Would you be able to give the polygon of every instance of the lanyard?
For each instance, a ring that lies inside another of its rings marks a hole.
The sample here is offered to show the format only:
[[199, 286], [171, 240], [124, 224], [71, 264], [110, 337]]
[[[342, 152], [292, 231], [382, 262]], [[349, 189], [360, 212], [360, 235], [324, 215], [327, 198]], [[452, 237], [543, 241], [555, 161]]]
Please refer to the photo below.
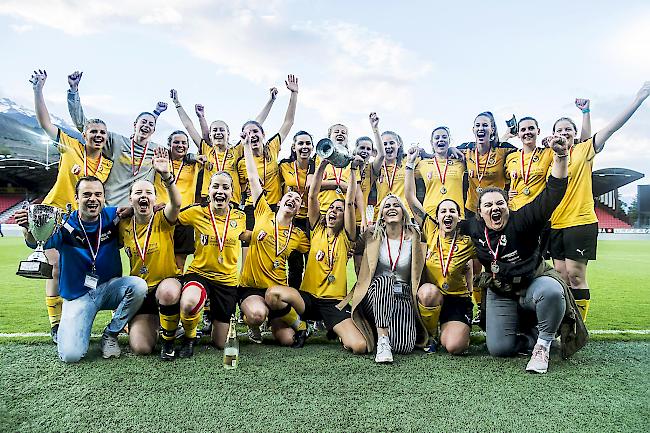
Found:
[[490, 244], [487, 227], [486, 228], [485, 226], [484, 231], [486, 242], [487, 248], [488, 246], [489, 251], [493, 258], [493, 263], [497, 263], [496, 262], [498, 258], [498, 254], [500, 245], [497, 241], [497, 245], [495, 249], [493, 250]]
[[[89, 176], [89, 168], [88, 161], [87, 152], [84, 147], [84, 176]], [[94, 171], [93, 171], [92, 175], [95, 176], [100, 167], [102, 163], [103, 157], [102, 153], [100, 151], [100, 154], [99, 159]]]
[[456, 243], [457, 231], [454, 234], [452, 242], [447, 259], [443, 261], [443, 254], [442, 243], [440, 238], [440, 234], [438, 234], [437, 246], [439, 254], [439, 260], [441, 265], [442, 273], [443, 278], [446, 278], [448, 274], [451, 261], [454, 252], [454, 248]]
[[171, 161], [172, 167], [172, 173], [174, 176], [174, 183], [175, 185], [178, 181], [180, 177], [181, 172], [184, 166], [184, 159], [181, 159], [181, 163], [177, 174], [174, 171], [173, 161]]
[[130, 149], [131, 153], [131, 157], [132, 175], [135, 176], [139, 173], [140, 170], [148, 149], [148, 147], [149, 141], [145, 144], [143, 152], [136, 170], [135, 165], [135, 144], [134, 139], [135, 138], [131, 137]]
[[537, 148], [535, 148], [531, 157], [528, 164], [526, 171], [524, 171], [524, 149], [521, 149], [521, 174], [525, 185], [527, 185], [529, 180], [532, 163], [534, 159], [537, 152]]
[[231, 209], [229, 206], [224, 226], [223, 235], [224, 236], [220, 236], [218, 230], [217, 230], [211, 205], [209, 203], [208, 208], [211, 223], [216, 239], [217, 239], [219, 251], [222, 252], [224, 247], [230, 220], [231, 213]]
[[388, 175], [388, 171], [386, 162], [384, 160], [383, 167], [387, 180], [389, 191], [392, 191], [392, 188], [397, 170], [397, 162], [395, 162], [391, 176]]
[[392, 272], [394, 272], [398, 263], [401, 254], [404, 237], [404, 231], [403, 226], [402, 228], [399, 247], [397, 256], [394, 262], [393, 263], [389, 239], [386, 236], [386, 242], [389, 259], [390, 267]]
[[486, 160], [484, 165], [482, 169], [481, 170], [480, 164], [478, 148], [478, 144], [475, 147], [475, 161], [477, 169], [477, 174], [478, 182], [479, 186], [480, 186], [482, 179], [485, 175], [492, 150], [491, 146], [490, 149], [487, 155], [486, 156]]
[[92, 271], [94, 274], [96, 269], [95, 264], [96, 260], [99, 250], [101, 242], [102, 220], [101, 213], [99, 216], [99, 223], [97, 237], [97, 245], [94, 251], [84, 226], [82, 222], [79, 213], [78, 216], [78, 220], [81, 228], [83, 232], [90, 251], [92, 263]]
[[293, 221], [290, 223], [289, 228], [289, 232], [284, 246], [279, 251], [278, 247], [278, 243], [279, 233], [277, 221], [274, 221], [274, 229], [275, 243], [276, 257], [277, 257], [284, 252], [287, 248], [291, 237], [293, 226]]
[[[326, 234], [327, 239], [328, 253], [328, 261], [330, 272], [333, 268], [335, 256], [334, 255], [335, 250], [337, 241], [340, 234], [340, 231], [334, 238], [332, 242], [330, 242], [329, 237], [330, 236]], [[331, 248], [330, 250], [330, 246], [331, 244]]]
[[[342, 177], [342, 172], [343, 168], [341, 168], [340, 167], [339, 172], [337, 177], [336, 168], [333, 167], [335, 166], [332, 166], [332, 170], [334, 175], [335, 181], [338, 186], [340, 186], [341, 181]], [[327, 175], [325, 173], [323, 181], [327, 179]]]
[[445, 167], [444, 172], [441, 172], [436, 156], [434, 156], [434, 160], [436, 168], [443, 186], [445, 185], [446, 177], [449, 164], [448, 163], [448, 159], [445, 159]]
[[213, 155], [214, 155], [216, 170], [215, 169], [216, 172], [225, 170], [225, 163], [227, 158], [228, 148], [227, 146], [224, 152], [223, 160], [220, 164], [218, 154], [216, 150], [216, 146], [212, 148]]
[[144, 265], [147, 252], [151, 237], [154, 218], [155, 214], [152, 214], [147, 227], [146, 231], [144, 247], [140, 246], [136, 229], [136, 219], [134, 215], [132, 218], [132, 223], [133, 233], [136, 249], [137, 252], [142, 261], [143, 266]]

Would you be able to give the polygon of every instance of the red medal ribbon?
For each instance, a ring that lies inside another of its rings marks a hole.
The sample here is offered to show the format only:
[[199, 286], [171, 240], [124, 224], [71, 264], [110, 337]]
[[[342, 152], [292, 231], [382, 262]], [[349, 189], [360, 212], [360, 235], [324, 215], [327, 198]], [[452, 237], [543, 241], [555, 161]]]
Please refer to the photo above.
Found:
[[385, 161], [383, 163], [383, 167], [386, 177], [389, 189], [389, 191], [392, 191], [392, 188], [397, 170], [397, 162], [395, 162], [395, 164], [393, 168], [392, 174], [389, 178], [388, 172], [387, 165]]
[[434, 155], [434, 160], [440, 179], [444, 187], [446, 179], [446, 176], [449, 164], [448, 163], [448, 157], [445, 161], [445, 166], [444, 173], [440, 170], [436, 155], [435, 157]]
[[397, 256], [394, 262], [393, 263], [389, 239], [386, 236], [386, 243], [391, 271], [394, 272], [395, 270], [401, 254], [404, 237], [404, 228], [402, 227], [401, 235], [400, 239], [400, 243]]
[[332, 165], [332, 169], [334, 176], [336, 184], [340, 187], [340, 185], [342, 177], [342, 172], [343, 168], [341, 168], [340, 167], [339, 172], [337, 177], [336, 169]]
[[533, 160], [537, 152], [537, 148], [535, 148], [532, 155], [527, 168], [525, 172], [524, 169], [524, 150], [522, 147], [521, 152], [521, 174], [525, 185], [529, 184], [528, 183], [529, 178]]
[[174, 176], [174, 183], [175, 185], [178, 181], [180, 177], [181, 172], [184, 166], [184, 161], [182, 158], [181, 163], [177, 175], [174, 171], [173, 162], [172, 160], [172, 173]]
[[[332, 271], [334, 263], [334, 254], [336, 246], [340, 232], [334, 237], [334, 241], [330, 242], [329, 237], [330, 236], [326, 234], [327, 238], [328, 254], [328, 262], [330, 270], [331, 271]], [[330, 248], [330, 243], [331, 245], [331, 251]]]
[[150, 240], [152, 232], [153, 222], [155, 214], [153, 214], [150, 219], [147, 229], [146, 234], [144, 248], [141, 248], [138, 239], [136, 228], [136, 219], [134, 215], [132, 218], [132, 226], [134, 239], [137, 252], [142, 261], [143, 267], [144, 265], [148, 247]]
[[482, 179], [485, 175], [492, 150], [491, 146], [490, 149], [487, 155], [486, 159], [485, 164], [481, 170], [480, 164], [478, 148], [478, 144], [475, 147], [475, 163], [477, 168], [477, 172], [478, 184], [480, 186]]
[[498, 253], [500, 245], [497, 241], [497, 247], [493, 250], [490, 244], [490, 239], [489, 241], [487, 226], [486, 228], [485, 226], [484, 231], [486, 242], [486, 244], [493, 258], [493, 262], [496, 262], [498, 258]]
[[285, 244], [281, 250], [278, 249], [278, 243], [279, 233], [277, 221], [274, 221], [274, 229], [275, 243], [276, 257], [277, 257], [283, 252], [287, 249], [291, 237], [293, 226], [293, 220], [290, 224], [289, 227], [289, 231]]
[[[84, 147], [84, 174], [85, 176], [89, 176], [89, 172], [88, 167], [89, 169], [88, 161], [87, 152]], [[102, 163], [103, 157], [103, 155], [100, 151], [100, 154], [99, 159], [94, 171], [93, 171], [92, 175], [95, 176], [98, 170]]]
[[215, 223], [214, 216], [212, 210], [212, 206], [208, 204], [208, 209], [211, 223], [215, 236], [217, 240], [220, 253], [222, 253], [224, 247], [230, 220], [231, 209], [229, 206], [224, 226], [223, 236], [220, 236]]
[[216, 146], [212, 148], [212, 152], [214, 156], [215, 162], [216, 171], [224, 171], [225, 169], [225, 163], [227, 158], [228, 148], [226, 145], [226, 150], [224, 151], [224, 155], [223, 160], [220, 165], [218, 155], [216, 151]]
[[131, 139], [130, 151], [131, 149], [131, 158], [132, 172], [133, 176], [136, 176], [139, 172], [140, 170], [148, 149], [148, 147], [149, 141], [145, 144], [141, 159], [140, 160], [136, 170], [135, 165], [135, 155], [134, 153], [135, 149], [135, 144], [133, 136]]
[[442, 273], [443, 278], [446, 278], [449, 270], [449, 268], [454, 251], [454, 248], [456, 243], [457, 231], [455, 231], [452, 242], [447, 259], [443, 261], [443, 254], [442, 243], [440, 239], [440, 233], [438, 234], [437, 245], [438, 250], [439, 254], [439, 260], [441, 265]]

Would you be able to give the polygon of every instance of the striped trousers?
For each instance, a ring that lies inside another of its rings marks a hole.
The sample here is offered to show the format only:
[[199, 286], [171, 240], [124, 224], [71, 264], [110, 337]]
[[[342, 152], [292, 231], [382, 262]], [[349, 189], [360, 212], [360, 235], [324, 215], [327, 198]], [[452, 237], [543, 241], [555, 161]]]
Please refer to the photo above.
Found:
[[392, 351], [396, 353], [410, 353], [415, 348], [416, 335], [415, 316], [409, 287], [404, 285], [401, 294], [394, 293], [395, 278], [391, 276], [380, 276], [374, 278], [361, 304], [362, 311], [369, 322], [379, 328], [387, 328]]

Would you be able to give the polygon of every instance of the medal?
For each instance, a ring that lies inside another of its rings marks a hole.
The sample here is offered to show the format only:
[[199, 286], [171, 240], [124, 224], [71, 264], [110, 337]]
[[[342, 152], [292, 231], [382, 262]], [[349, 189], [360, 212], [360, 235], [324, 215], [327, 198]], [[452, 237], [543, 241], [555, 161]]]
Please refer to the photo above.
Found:
[[526, 186], [523, 190], [523, 194], [528, 196], [529, 194], [530, 196], [530, 189], [527, 187]]
[[[454, 252], [456, 244], [457, 231], [455, 231], [453, 236], [448, 255], [445, 261], [444, 254], [441, 241], [440, 232], [438, 232], [437, 244], [438, 254], [439, 259], [441, 268], [442, 277], [446, 279], [449, 273], [449, 269]], [[447, 290], [449, 286], [446, 281], [443, 285], [443, 289]]]
[[491, 269], [494, 278], [496, 278], [496, 275], [499, 271], [499, 265], [497, 264], [499, 248], [501, 246], [501, 242], [497, 243], [496, 248], [493, 250], [490, 243], [487, 227], [484, 228], [484, 233], [486, 241], [486, 244], [493, 259], [490, 269]]
[[337, 194], [342, 195], [343, 193], [342, 189], [340, 186], [341, 181], [342, 177], [342, 172], [343, 168], [339, 168], [338, 176], [336, 170], [332, 165], [332, 169], [337, 186], [336, 190], [335, 190]]
[[327, 279], [330, 284], [335, 282], [335, 278], [332, 274], [328, 275]]
[[[279, 234], [277, 221], [273, 221], [274, 225], [274, 229], [275, 247], [276, 258], [286, 250], [288, 246], [290, 240], [293, 227], [293, 221], [290, 223], [288, 231], [285, 231], [286, 239], [284, 246], [280, 250], [278, 242]], [[273, 267], [279, 267], [279, 261], [276, 260]], [[277, 266], [276, 265], [277, 262]]]
[[139, 172], [147, 152], [149, 141], [145, 144], [143, 152], [138, 165], [136, 169], [135, 164], [135, 144], [133, 136], [131, 139], [131, 144], [130, 148], [131, 152], [131, 157], [132, 175], [135, 177]]
[[89, 174], [89, 166], [88, 162], [87, 153], [84, 146], [84, 176], [88, 176], [91, 175], [95, 176], [101, 165], [102, 164], [103, 156], [101, 152], [100, 153], [99, 159], [97, 165], [91, 174], [90, 172]]
[[490, 162], [492, 150], [491, 146], [486, 158], [486, 162], [482, 168], [481, 167], [478, 150], [478, 144], [475, 147], [475, 162], [477, 169], [477, 177], [479, 186], [477, 187], [477, 191], [479, 194], [483, 191], [480, 185], [482, 180], [486, 173], [488, 162]]
[[210, 220], [215, 236], [217, 240], [219, 252], [218, 262], [223, 264], [223, 258], [222, 256], [228, 229], [230, 224], [231, 209], [229, 206], [224, 225], [223, 234], [221, 237], [218, 231], [215, 222], [211, 204], [209, 204], [208, 209]]
[[527, 185], [530, 177], [530, 173], [532, 165], [532, 163], [534, 160], [537, 152], [537, 148], [535, 148], [532, 155], [530, 159], [526, 170], [524, 170], [524, 149], [521, 149], [521, 176], [525, 186], [523, 192], [526, 196], [530, 195], [530, 190]]
[[478, 194], [482, 193], [483, 189], [483, 188], [479, 186], [479, 187], [476, 188], [477, 193], [480, 193]]
[[446, 291], [449, 289], [449, 284], [446, 282], [445, 281], [442, 285], [442, 289]]
[[342, 189], [339, 187], [337, 187], [335, 191], [337, 194], [342, 195], [343, 193]]
[[445, 186], [443, 185], [440, 189], [440, 193], [443, 194], [443, 195], [447, 193], [447, 190]]
[[385, 175], [386, 181], [387, 179], [388, 187], [389, 191], [392, 191], [392, 187], [394, 183], [395, 177], [397, 170], [397, 163], [395, 163], [393, 167], [392, 174], [389, 176], [386, 162], [384, 160], [382, 168], [384, 169]]
[[142, 266], [140, 269], [140, 274], [143, 275], [149, 273], [145, 263], [147, 252], [151, 237], [153, 225], [153, 222], [155, 214], [152, 214], [147, 227], [146, 232], [144, 246], [142, 247], [140, 246], [137, 233], [136, 224], [136, 219], [134, 215], [132, 218], [132, 228], [136, 250], [142, 262]]
[[434, 155], [434, 160], [435, 166], [439, 175], [440, 180], [442, 184], [442, 186], [440, 189], [441, 194], [446, 194], [447, 190], [445, 186], [445, 184], [447, 172], [449, 166], [446, 162], [445, 165], [444, 172], [442, 172], [439, 166], [436, 155], [435, 157]]
[[280, 262], [277, 260], [276, 259], [273, 263], [273, 268], [276, 269], [280, 267]]

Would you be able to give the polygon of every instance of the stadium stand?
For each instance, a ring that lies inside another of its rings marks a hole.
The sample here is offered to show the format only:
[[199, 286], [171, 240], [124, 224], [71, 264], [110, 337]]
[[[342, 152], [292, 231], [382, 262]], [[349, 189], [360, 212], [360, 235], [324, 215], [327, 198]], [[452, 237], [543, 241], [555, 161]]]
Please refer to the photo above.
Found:
[[595, 208], [596, 214], [598, 218], [598, 225], [599, 229], [625, 229], [632, 228], [632, 226], [626, 222], [616, 217], [610, 212], [606, 206], [601, 205], [597, 204]]

